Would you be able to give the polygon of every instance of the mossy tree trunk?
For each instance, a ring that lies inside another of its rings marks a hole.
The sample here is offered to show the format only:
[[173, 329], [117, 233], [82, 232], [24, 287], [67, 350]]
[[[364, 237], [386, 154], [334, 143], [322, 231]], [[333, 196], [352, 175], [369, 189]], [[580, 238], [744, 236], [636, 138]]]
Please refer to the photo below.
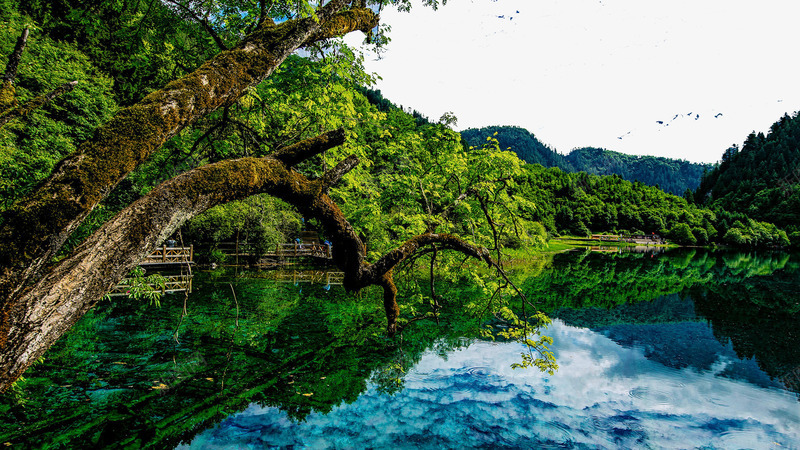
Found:
[[[32, 305], [50, 305], [41, 292], [42, 283], [64, 272], [65, 262], [54, 268], [50, 267], [53, 257], [68, 237], [95, 207], [122, 179], [151, 155], [172, 136], [214, 110], [233, 103], [250, 87], [264, 81], [293, 51], [317, 41], [359, 30], [367, 32], [378, 24], [378, 16], [368, 8], [350, 8], [350, 0], [332, 0], [319, 8], [315, 17], [292, 19], [276, 25], [267, 20], [236, 47], [220, 53], [192, 73], [147, 96], [137, 104], [122, 110], [96, 132], [93, 138], [83, 143], [74, 154], [60, 163], [50, 178], [29, 195], [4, 212], [0, 218], [0, 346], [3, 353], [0, 371], [1, 391], [22, 372], [18, 370], [8, 372], [11, 365], [25, 367], [31, 362], [29, 349], [20, 364], [11, 364], [15, 348], [20, 344], [11, 340], [12, 323], [23, 324], [26, 329], [38, 329], [42, 315], [28, 312]], [[103, 282], [108, 286], [116, 282], [116, 272], [125, 273], [123, 265]], [[49, 347], [52, 341], [43, 340], [35, 345]], [[4, 86], [4, 93], [12, 92], [9, 86]], [[111, 242], [120, 237], [109, 235]], [[92, 256], [84, 255], [87, 264]], [[64, 327], [50, 325], [56, 330]]]

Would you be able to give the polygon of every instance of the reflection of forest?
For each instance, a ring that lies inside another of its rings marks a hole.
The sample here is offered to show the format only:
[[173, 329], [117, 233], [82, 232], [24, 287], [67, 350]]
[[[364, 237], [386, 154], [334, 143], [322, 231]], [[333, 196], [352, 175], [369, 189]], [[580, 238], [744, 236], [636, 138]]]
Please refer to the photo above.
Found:
[[[697, 252], [691, 251], [670, 252], [658, 258], [598, 258], [592, 255], [564, 255], [553, 264], [560, 268], [528, 281], [529, 292], [535, 292], [551, 314], [572, 325], [603, 331], [625, 346], [663, 340], [664, 345], [650, 351], [650, 357], [669, 365], [687, 365], [702, 369], [707, 368], [716, 358], [726, 356], [726, 347], [730, 342], [737, 358], [744, 360], [754, 359], [762, 370], [794, 391], [800, 393], [800, 325], [800, 264], [787, 253], [753, 253]], [[679, 356], [680, 345], [695, 347], [704, 345], [713, 358], [707, 361], [695, 353], [693, 362], [688, 351]], [[710, 326], [688, 327], [683, 322], [708, 322]], [[756, 377], [749, 368], [739, 367], [752, 380]], [[712, 332], [717, 342], [708, 339]], [[674, 332], [668, 339], [661, 337]], [[676, 324], [671, 327], [655, 325]]]
[[[457, 304], [474, 291], [461, 286], [439, 286], [443, 297], [452, 298], [450, 308], [441, 311], [442, 327], [431, 320], [416, 322], [404, 332], [402, 340], [385, 340], [378, 291], [348, 297], [337, 287], [326, 290], [321, 286], [280, 284], [275, 280], [199, 274], [187, 306], [188, 315], [181, 319], [183, 296], [165, 296], [160, 310], [132, 300], [105, 302], [87, 315], [47, 356], [46, 360], [29, 373], [24, 388], [25, 405], [0, 404], [0, 441], [27, 447], [63, 446], [76, 447], [133, 446], [172, 447], [252, 403], [278, 407], [299, 420], [312, 411], [326, 412], [343, 402], [353, 402], [372, 381], [383, 393], [402, 389], [404, 372], [430, 347], [444, 354], [478, 336], [479, 324]], [[788, 381], [800, 365], [799, 262], [785, 254], [732, 254], [691, 251], [669, 251], [662, 255], [574, 253], [556, 255], [551, 264], [534, 268], [536, 275], [517, 274], [517, 281], [541, 308], [571, 324], [597, 329], [624, 345], [634, 345], [638, 339], [652, 338], [652, 358], [701, 368], [731, 347], [739, 358], [755, 358], [759, 366], [772, 377]], [[708, 343], [708, 351], [680, 361], [681, 352]], [[749, 380], [765, 386], [775, 381], [757, 379], [757, 369], [744, 367]]]

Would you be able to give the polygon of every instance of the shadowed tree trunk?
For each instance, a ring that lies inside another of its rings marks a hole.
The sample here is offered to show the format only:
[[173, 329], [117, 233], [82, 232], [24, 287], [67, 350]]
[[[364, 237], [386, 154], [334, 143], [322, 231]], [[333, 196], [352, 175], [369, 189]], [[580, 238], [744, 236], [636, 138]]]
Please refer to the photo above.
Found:
[[335, 130], [277, 151], [268, 157], [227, 160], [197, 168], [165, 182], [115, 216], [56, 266], [49, 266], [53, 256], [79, 224], [118, 182], [145, 160], [169, 138], [217, 108], [234, 103], [248, 88], [265, 80], [295, 49], [319, 40], [359, 30], [367, 32], [377, 24], [378, 17], [368, 8], [349, 8], [348, 0], [332, 0], [320, 8], [316, 18], [295, 19], [276, 25], [267, 21], [235, 48], [224, 51], [192, 73], [151, 94], [137, 104], [122, 110], [59, 166], [40, 187], [1, 216], [0, 235], [0, 392], [4, 391], [70, 327], [141, 260], [188, 219], [215, 205], [265, 192], [294, 205], [304, 216], [317, 218], [333, 243], [333, 260], [345, 273], [344, 287], [351, 291], [377, 284], [383, 288], [388, 333], [396, 333], [399, 312], [392, 272], [396, 265], [425, 246], [436, 244], [438, 249], [452, 249], [492, 263], [488, 252], [451, 235], [429, 233], [414, 237], [370, 265], [364, 260], [365, 246], [326, 191], [359, 163], [355, 156], [349, 156], [319, 178], [311, 181], [291, 167], [344, 142], [344, 130]]

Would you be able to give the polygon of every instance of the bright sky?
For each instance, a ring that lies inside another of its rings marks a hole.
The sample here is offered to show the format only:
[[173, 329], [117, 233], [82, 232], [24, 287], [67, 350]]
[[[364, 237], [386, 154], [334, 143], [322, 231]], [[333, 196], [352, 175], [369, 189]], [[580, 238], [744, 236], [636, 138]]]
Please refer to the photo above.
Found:
[[[381, 19], [392, 27], [390, 44], [380, 60], [368, 54], [365, 68], [383, 77], [376, 87], [394, 103], [418, 110], [435, 121], [447, 110], [456, 113], [459, 129], [496, 125], [514, 125], [526, 128], [544, 143], [564, 154], [577, 147], [594, 146], [631, 154], [667, 156], [698, 162], [716, 162], [731, 144], [741, 144], [751, 131], [765, 131], [784, 114], [800, 110], [800, 61], [797, 57], [797, 21], [800, 16], [800, 0], [451, 0], [437, 11], [417, 5], [409, 14], [384, 9]], [[361, 37], [351, 36], [348, 41], [354, 43]]]

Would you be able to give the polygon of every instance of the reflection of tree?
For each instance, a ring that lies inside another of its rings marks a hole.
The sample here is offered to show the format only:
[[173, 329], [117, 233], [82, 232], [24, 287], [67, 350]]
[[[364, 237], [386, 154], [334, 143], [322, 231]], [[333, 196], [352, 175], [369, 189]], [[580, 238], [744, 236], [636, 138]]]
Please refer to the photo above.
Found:
[[[24, 387], [27, 406], [0, 405], [0, 441], [27, 447], [45, 446], [90, 447], [121, 445], [147, 445], [158, 448], [172, 447], [252, 403], [280, 408], [295, 420], [303, 420], [311, 411], [326, 412], [340, 404], [352, 402], [373, 382], [379, 392], [392, 393], [402, 389], [404, 375], [428, 349], [444, 355], [478, 335], [480, 322], [465, 312], [473, 300], [484, 295], [480, 287], [446, 283], [437, 284], [437, 293], [447, 300], [439, 315], [439, 325], [433, 320], [420, 320], [404, 330], [401, 340], [385, 340], [382, 327], [384, 317], [373, 296], [382, 293], [366, 291], [360, 297], [344, 296], [334, 287], [329, 292], [318, 286], [305, 285], [276, 287], [274, 280], [219, 277], [203, 274], [209, 281], [197, 284], [175, 342], [174, 334], [184, 299], [165, 296], [160, 310], [134, 301], [104, 303], [85, 317], [30, 374]], [[576, 253], [556, 256], [553, 263], [522, 282], [530, 296], [540, 305], [576, 323], [592, 328], [622, 324], [660, 324], [709, 318], [715, 335], [724, 345], [729, 339], [740, 358], [756, 357], [762, 369], [775, 379], [800, 366], [800, 319], [792, 306], [798, 302], [798, 265], [782, 255], [741, 255], [699, 252], [689, 259], [684, 252], [668, 252], [653, 258], [648, 255], [605, 255]], [[239, 314], [229, 285], [232, 281], [238, 298]], [[664, 333], [664, 343], [674, 338]], [[695, 298], [694, 309], [686, 299]]]
[[[723, 285], [748, 280], [748, 284], [739, 287], [753, 303], [782, 308], [789, 312], [800, 312], [800, 304], [796, 301], [798, 285], [795, 274], [800, 271], [800, 264], [791, 260], [790, 254], [778, 252], [752, 253], [698, 251], [694, 249], [677, 249], [657, 256], [630, 254], [603, 255], [595, 253], [568, 253], [556, 255], [550, 268], [536, 276], [526, 277], [522, 283], [525, 290], [545, 312], [568, 308], [572, 309], [593, 308], [609, 309], [622, 305], [654, 300], [665, 295], [680, 293], [694, 287]], [[773, 288], [769, 284], [781, 284], [776, 287], [783, 295], [770, 295]]]
[[556, 255], [552, 267], [539, 276], [526, 278], [523, 282], [523, 289], [539, 306], [544, 311], [553, 311], [565, 308], [577, 309], [588, 308], [599, 308], [608, 309], [620, 305], [653, 300], [661, 296], [678, 292], [695, 284], [706, 282], [710, 279], [704, 258], [693, 258], [683, 251], [672, 251], [656, 257], [643, 254], [627, 254], [605, 255], [594, 253], [571, 253]]

